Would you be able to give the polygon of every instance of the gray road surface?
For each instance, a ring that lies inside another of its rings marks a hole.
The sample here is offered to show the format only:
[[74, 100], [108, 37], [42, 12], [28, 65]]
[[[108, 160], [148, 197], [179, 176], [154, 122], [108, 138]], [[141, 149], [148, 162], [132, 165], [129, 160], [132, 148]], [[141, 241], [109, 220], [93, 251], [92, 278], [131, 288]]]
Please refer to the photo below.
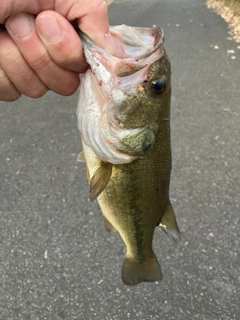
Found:
[[109, 234], [104, 231], [97, 202], [89, 203], [84, 164], [77, 163], [76, 156], [81, 149], [75, 114], [77, 95], [66, 98], [49, 92], [44, 98], [34, 100], [24, 97], [14, 103], [0, 103], [0, 258], [0, 320], [88, 320], [92, 319], [101, 320], [151, 319], [172, 320], [240, 320], [240, 259], [239, 255], [240, 241], [240, 200], [239, 196], [240, 148], [239, 142], [240, 130], [240, 51], [235, 43], [230, 40], [226, 23], [218, 16], [206, 8], [203, 0], [149, 0], [120, 0], [110, 7], [110, 24], [124, 24], [147, 27], [155, 24], [164, 28], [166, 39], [166, 48], [172, 62], [173, 95], [172, 104], [172, 120], [173, 168], [171, 186], [171, 197], [182, 233], [182, 242], [176, 246], [159, 230], [155, 231], [154, 246], [165, 277], [160, 283], [144, 284], [131, 288], [124, 286], [120, 277], [124, 251], [123, 243], [117, 234]]

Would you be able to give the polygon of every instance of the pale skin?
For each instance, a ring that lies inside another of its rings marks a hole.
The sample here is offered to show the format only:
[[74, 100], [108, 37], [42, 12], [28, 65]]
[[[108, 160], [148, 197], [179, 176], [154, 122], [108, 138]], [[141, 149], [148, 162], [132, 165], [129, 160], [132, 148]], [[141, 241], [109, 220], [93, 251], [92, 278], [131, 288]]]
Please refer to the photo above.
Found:
[[87, 68], [87, 64], [85, 60], [81, 42], [71, 23], [76, 20], [79, 28], [84, 32], [90, 36], [95, 43], [102, 47], [111, 49], [111, 38], [109, 35], [108, 12], [107, 6], [104, 0], [5, 0], [1, 0], [0, 7], [0, 24], [5, 24], [6, 30], [0, 30], [0, 100], [5, 101], [14, 101], [20, 98], [21, 94], [34, 98], [42, 97], [49, 89], [61, 95], [71, 95], [76, 91], [79, 85], [79, 74], [85, 72]]

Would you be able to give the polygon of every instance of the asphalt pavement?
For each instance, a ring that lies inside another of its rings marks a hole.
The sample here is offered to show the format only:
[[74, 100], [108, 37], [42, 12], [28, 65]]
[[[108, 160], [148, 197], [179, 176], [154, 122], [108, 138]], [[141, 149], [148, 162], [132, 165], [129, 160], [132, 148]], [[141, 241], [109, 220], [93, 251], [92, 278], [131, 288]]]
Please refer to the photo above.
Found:
[[147, 27], [154, 25], [163, 27], [166, 38], [165, 47], [172, 63], [172, 81], [173, 85], [171, 118], [172, 134], [173, 166], [171, 184], [171, 197], [182, 236], [181, 242], [177, 245], [170, 240], [159, 230], [155, 231], [154, 248], [161, 264], [164, 277], [159, 283], [144, 283], [134, 287], [126, 287], [121, 281], [121, 268], [124, 257], [124, 244], [117, 234], [108, 234], [103, 226], [98, 205], [88, 200], [88, 188], [84, 165], [77, 162], [77, 155], [81, 149], [76, 117], [77, 93], [69, 98], [50, 93], [38, 100], [23, 97], [14, 103], [0, 103], [0, 295], [0, 320], [93, 320], [159, 319], [164, 320], [240, 320], [240, 253], [240, 185], [239, 181], [240, 163], [240, 51], [238, 45], [230, 39], [227, 24], [218, 15], [206, 8], [204, 0], [150, 0], [117, 0], [110, 8], [110, 21], [112, 25], [123, 24]]

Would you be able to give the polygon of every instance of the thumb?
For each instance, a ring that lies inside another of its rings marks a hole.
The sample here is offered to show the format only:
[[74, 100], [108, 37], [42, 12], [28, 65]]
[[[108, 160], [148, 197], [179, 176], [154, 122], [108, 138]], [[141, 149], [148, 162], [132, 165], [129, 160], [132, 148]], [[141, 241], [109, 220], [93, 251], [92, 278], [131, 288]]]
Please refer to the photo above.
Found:
[[63, 16], [58, 13], [54, 11], [44, 11], [38, 15], [35, 23], [36, 29], [40, 38], [47, 50], [50, 56], [55, 63], [69, 70], [79, 73], [83, 73], [87, 68], [87, 64], [83, 52], [82, 44], [79, 37], [74, 29], [70, 23]]

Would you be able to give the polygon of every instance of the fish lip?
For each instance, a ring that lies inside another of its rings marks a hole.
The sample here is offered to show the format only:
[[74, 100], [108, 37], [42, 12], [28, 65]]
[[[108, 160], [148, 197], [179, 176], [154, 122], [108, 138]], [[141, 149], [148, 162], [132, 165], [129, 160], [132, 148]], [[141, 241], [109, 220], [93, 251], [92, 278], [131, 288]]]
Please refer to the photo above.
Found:
[[[136, 61], [138, 61], [146, 58], [150, 56], [163, 46], [165, 40], [164, 33], [163, 29], [161, 28], [153, 27], [155, 28], [147, 28], [147, 30], [152, 30], [152, 36], [153, 36], [155, 40], [154, 43], [154, 47], [150, 50], [143, 54], [135, 57], [134, 60]], [[134, 29], [142, 30], [146, 30], [146, 28], [136, 28]], [[129, 58], [129, 60], [133, 60], [132, 58]], [[128, 60], [128, 58], [124, 59], [127, 60]]]
[[[126, 57], [124, 58], [114, 57], [120, 61], [123, 60], [127, 62], [132, 61], [137, 61], [148, 58], [150, 56], [163, 46], [165, 39], [164, 32], [162, 28], [155, 27], [151, 28], [132, 27], [128, 27], [131, 28], [136, 29], [143, 32], [150, 31], [151, 31], [152, 35], [155, 39], [153, 48], [148, 51], [145, 53], [138, 56], [132, 57]], [[106, 56], [112, 56], [109, 52], [104, 49], [99, 47], [90, 39], [88, 35], [83, 32], [79, 29], [77, 32], [79, 36], [83, 43], [84, 48], [88, 45], [98, 49], [98, 51], [100, 51]], [[112, 26], [110, 26], [110, 33], [114, 34], [114, 30], [111, 30]]]
[[[131, 27], [123, 25], [118, 26], [110, 26], [110, 32], [113, 37], [117, 38], [119, 43], [127, 48], [136, 48], [136, 52], [133, 54], [130, 49], [127, 55], [121, 56], [113, 55], [105, 49], [98, 46], [84, 33], [80, 29], [78, 32], [79, 36], [82, 41], [85, 55], [91, 69], [95, 72], [96, 68], [101, 65], [114, 77], [118, 84], [120, 78], [124, 79], [128, 76], [136, 73], [141, 70], [146, 70], [155, 61], [160, 59], [164, 53], [164, 33], [162, 28], [152, 27], [154, 28]], [[152, 39], [151, 43], [146, 42], [146, 46], [143, 45], [145, 36], [148, 39]], [[137, 37], [131, 36], [134, 31], [139, 32]], [[138, 55], [137, 50], [141, 50]], [[97, 76], [101, 81], [101, 76]], [[121, 33], [123, 29], [125, 33]]]

